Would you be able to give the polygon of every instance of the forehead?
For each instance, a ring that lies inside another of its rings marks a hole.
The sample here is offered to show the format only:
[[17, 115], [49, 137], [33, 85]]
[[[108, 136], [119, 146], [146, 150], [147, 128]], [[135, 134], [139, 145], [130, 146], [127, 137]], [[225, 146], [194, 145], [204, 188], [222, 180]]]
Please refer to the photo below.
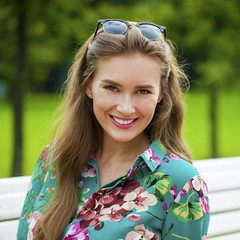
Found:
[[103, 78], [120, 81], [123, 79], [127, 80], [145, 82], [158, 81], [159, 83], [161, 76], [161, 63], [156, 58], [139, 53], [133, 53], [131, 54], [124, 54], [103, 58], [99, 61], [93, 80], [98, 80]]

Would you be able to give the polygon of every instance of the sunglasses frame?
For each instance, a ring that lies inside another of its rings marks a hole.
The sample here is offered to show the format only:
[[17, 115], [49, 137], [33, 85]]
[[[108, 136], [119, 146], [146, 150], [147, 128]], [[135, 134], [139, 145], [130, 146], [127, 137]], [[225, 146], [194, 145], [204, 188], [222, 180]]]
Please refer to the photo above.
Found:
[[[125, 24], [126, 24], [127, 28], [127, 30], [121, 34], [125, 34], [128, 29], [128, 28], [130, 25], [130, 23], [126, 21], [118, 19], [101, 19], [103, 20], [98, 20], [98, 23], [93, 36], [93, 40], [96, 37], [97, 33], [98, 30], [100, 25], [103, 26], [104, 23], [111, 21], [116, 21], [121, 22]], [[139, 23], [134, 24], [138, 27], [142, 25], [149, 25], [157, 27], [161, 32], [162, 34], [163, 32], [164, 38], [165, 40], [167, 36], [166, 29], [166, 27], [151, 23], [143, 22]], [[154, 40], [156, 40], [155, 38]]]

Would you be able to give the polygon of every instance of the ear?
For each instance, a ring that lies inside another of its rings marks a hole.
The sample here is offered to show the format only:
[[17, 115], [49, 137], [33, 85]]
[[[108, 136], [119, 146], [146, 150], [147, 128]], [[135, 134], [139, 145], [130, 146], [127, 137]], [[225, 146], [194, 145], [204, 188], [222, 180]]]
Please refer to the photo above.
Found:
[[91, 99], [92, 99], [92, 92], [91, 85], [89, 82], [86, 87], [86, 88], [85, 92], [87, 96]]
[[162, 91], [160, 94], [159, 92], [159, 95], [157, 103], [160, 103], [163, 97]]

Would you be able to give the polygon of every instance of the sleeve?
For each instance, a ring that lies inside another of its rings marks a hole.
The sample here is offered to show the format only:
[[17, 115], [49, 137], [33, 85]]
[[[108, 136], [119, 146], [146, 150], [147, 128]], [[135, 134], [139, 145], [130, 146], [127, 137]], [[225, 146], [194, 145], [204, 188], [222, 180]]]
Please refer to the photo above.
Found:
[[17, 237], [18, 240], [26, 240], [27, 238], [29, 223], [33, 216], [35, 203], [37, 199], [44, 184], [44, 180], [46, 176], [46, 170], [45, 168], [49, 150], [49, 146], [47, 146], [41, 153], [38, 159], [33, 172], [29, 188], [26, 195], [22, 211], [20, 217], [18, 226]]
[[179, 192], [175, 186], [170, 190], [171, 195], [168, 202], [169, 209], [164, 225], [162, 235], [162, 239], [167, 240], [178, 240], [182, 239], [201, 240], [206, 240], [207, 234], [210, 217], [208, 193], [207, 185], [201, 177], [202, 176], [198, 175], [191, 178]]

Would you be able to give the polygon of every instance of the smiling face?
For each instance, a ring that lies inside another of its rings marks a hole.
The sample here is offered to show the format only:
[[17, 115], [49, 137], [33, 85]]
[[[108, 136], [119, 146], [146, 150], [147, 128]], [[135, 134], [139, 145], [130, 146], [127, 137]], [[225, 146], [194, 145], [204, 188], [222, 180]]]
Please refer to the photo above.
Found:
[[153, 117], [157, 103], [161, 100], [161, 68], [160, 63], [153, 58], [139, 53], [134, 53], [134, 54], [114, 56], [100, 60], [93, 79], [87, 86], [86, 93], [93, 101], [93, 108], [96, 118], [103, 129], [104, 138], [108, 138], [117, 142], [128, 142], [145, 136], [143, 131], [149, 124]]

